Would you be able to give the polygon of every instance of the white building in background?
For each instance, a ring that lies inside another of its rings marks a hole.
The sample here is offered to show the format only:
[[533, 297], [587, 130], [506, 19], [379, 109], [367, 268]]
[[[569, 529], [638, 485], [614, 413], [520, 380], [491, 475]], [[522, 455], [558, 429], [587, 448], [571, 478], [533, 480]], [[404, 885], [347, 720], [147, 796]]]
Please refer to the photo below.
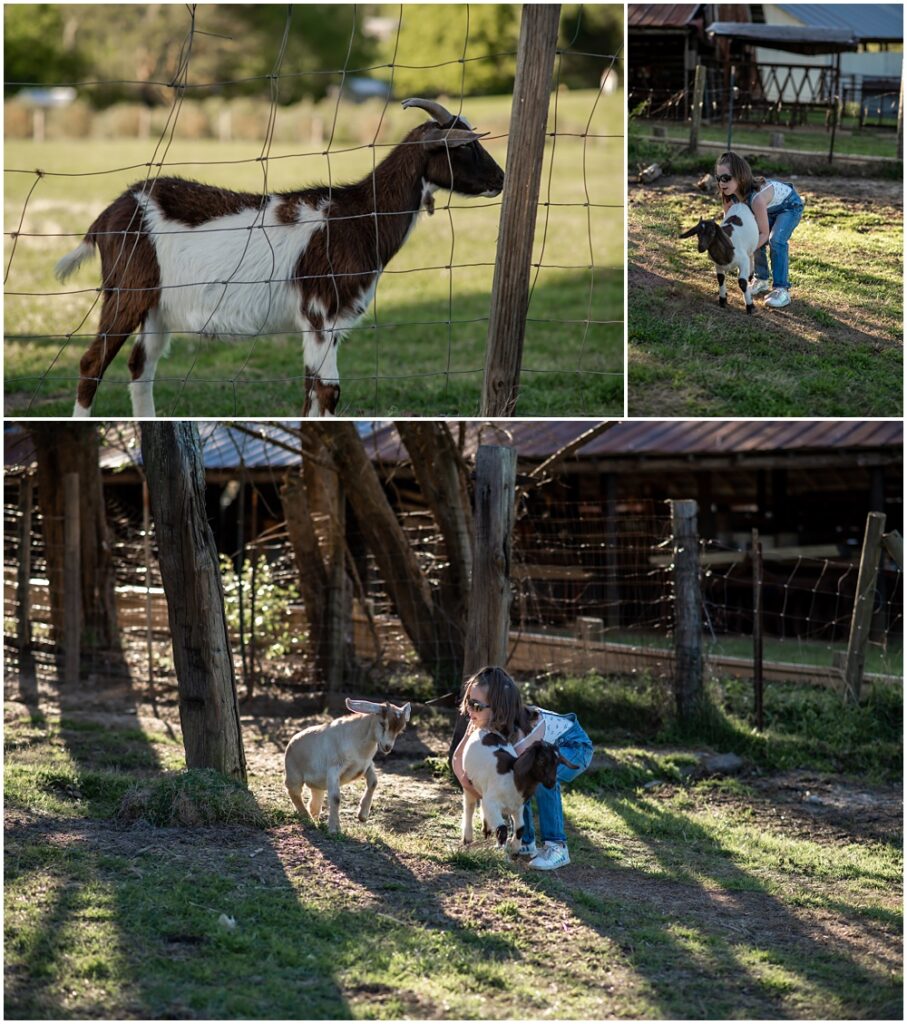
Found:
[[[887, 116], [896, 116], [902, 70], [904, 6], [900, 4], [762, 4], [764, 24], [793, 28], [850, 30], [860, 46], [857, 52], [840, 53], [842, 89], [848, 101], [861, 102], [865, 96], [872, 115], [878, 113], [879, 103]], [[755, 52], [759, 64], [817, 67], [834, 67], [837, 58], [835, 54], [803, 55], [758, 46]], [[793, 72], [780, 97], [785, 101], [795, 101], [796, 84], [805, 72]], [[767, 100], [778, 100], [779, 82], [774, 78], [764, 80]]]

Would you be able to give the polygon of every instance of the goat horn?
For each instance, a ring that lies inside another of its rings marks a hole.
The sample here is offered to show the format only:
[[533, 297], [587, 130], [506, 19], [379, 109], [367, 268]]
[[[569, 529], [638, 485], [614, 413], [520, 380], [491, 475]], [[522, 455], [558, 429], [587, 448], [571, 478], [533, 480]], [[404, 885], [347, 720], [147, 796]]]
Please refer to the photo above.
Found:
[[410, 98], [401, 102], [404, 108], [416, 107], [427, 111], [438, 123], [442, 125], [454, 120], [455, 116], [452, 114], [438, 102], [431, 100], [419, 98]]

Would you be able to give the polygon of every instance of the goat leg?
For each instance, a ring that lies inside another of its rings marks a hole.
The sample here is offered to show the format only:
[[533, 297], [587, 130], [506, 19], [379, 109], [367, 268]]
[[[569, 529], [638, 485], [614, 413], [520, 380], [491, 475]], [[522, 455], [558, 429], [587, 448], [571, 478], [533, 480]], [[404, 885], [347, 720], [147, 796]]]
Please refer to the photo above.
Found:
[[462, 845], [468, 845], [472, 843], [473, 839], [473, 820], [477, 802], [476, 798], [464, 788], [463, 793]]
[[716, 274], [719, 287], [719, 304], [723, 309], [727, 304], [727, 300], [725, 282], [725, 274], [721, 271], [717, 271]]
[[747, 314], [751, 315], [754, 307], [751, 293], [750, 282], [746, 277], [740, 276], [738, 279], [739, 286], [744, 296]]
[[365, 771], [366, 789], [358, 807], [358, 819], [363, 823], [367, 821], [369, 816], [372, 800], [377, 784], [377, 775], [372, 763], [369, 764]]
[[341, 801], [340, 790], [340, 773], [338, 769], [332, 769], [328, 771], [327, 782], [328, 810], [328, 831], [337, 834], [340, 830], [340, 805]]

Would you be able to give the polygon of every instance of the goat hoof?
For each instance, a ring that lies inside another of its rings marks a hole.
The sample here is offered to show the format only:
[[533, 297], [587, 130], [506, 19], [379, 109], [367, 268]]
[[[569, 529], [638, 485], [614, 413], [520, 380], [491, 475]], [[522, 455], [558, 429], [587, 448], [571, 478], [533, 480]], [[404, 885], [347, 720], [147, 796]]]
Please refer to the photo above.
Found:
[[727, 299], [725, 298], [719, 298], [719, 306], [724, 309], [727, 305]]
[[749, 305], [746, 307], [746, 311], [748, 315], [752, 315], [754, 307], [753, 305]]

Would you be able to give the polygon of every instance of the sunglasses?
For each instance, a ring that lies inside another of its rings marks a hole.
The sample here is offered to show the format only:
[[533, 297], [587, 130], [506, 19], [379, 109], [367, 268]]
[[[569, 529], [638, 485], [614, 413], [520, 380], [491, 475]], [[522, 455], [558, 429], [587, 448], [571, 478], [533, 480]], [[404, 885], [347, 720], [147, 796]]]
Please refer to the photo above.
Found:
[[733, 180], [733, 175], [727, 174], [722, 174], [717, 177], [717, 181], [720, 183], [727, 183]]
[[476, 700], [470, 697], [471, 698], [467, 698], [467, 706], [474, 711], [479, 712], [489, 709], [490, 705]]

